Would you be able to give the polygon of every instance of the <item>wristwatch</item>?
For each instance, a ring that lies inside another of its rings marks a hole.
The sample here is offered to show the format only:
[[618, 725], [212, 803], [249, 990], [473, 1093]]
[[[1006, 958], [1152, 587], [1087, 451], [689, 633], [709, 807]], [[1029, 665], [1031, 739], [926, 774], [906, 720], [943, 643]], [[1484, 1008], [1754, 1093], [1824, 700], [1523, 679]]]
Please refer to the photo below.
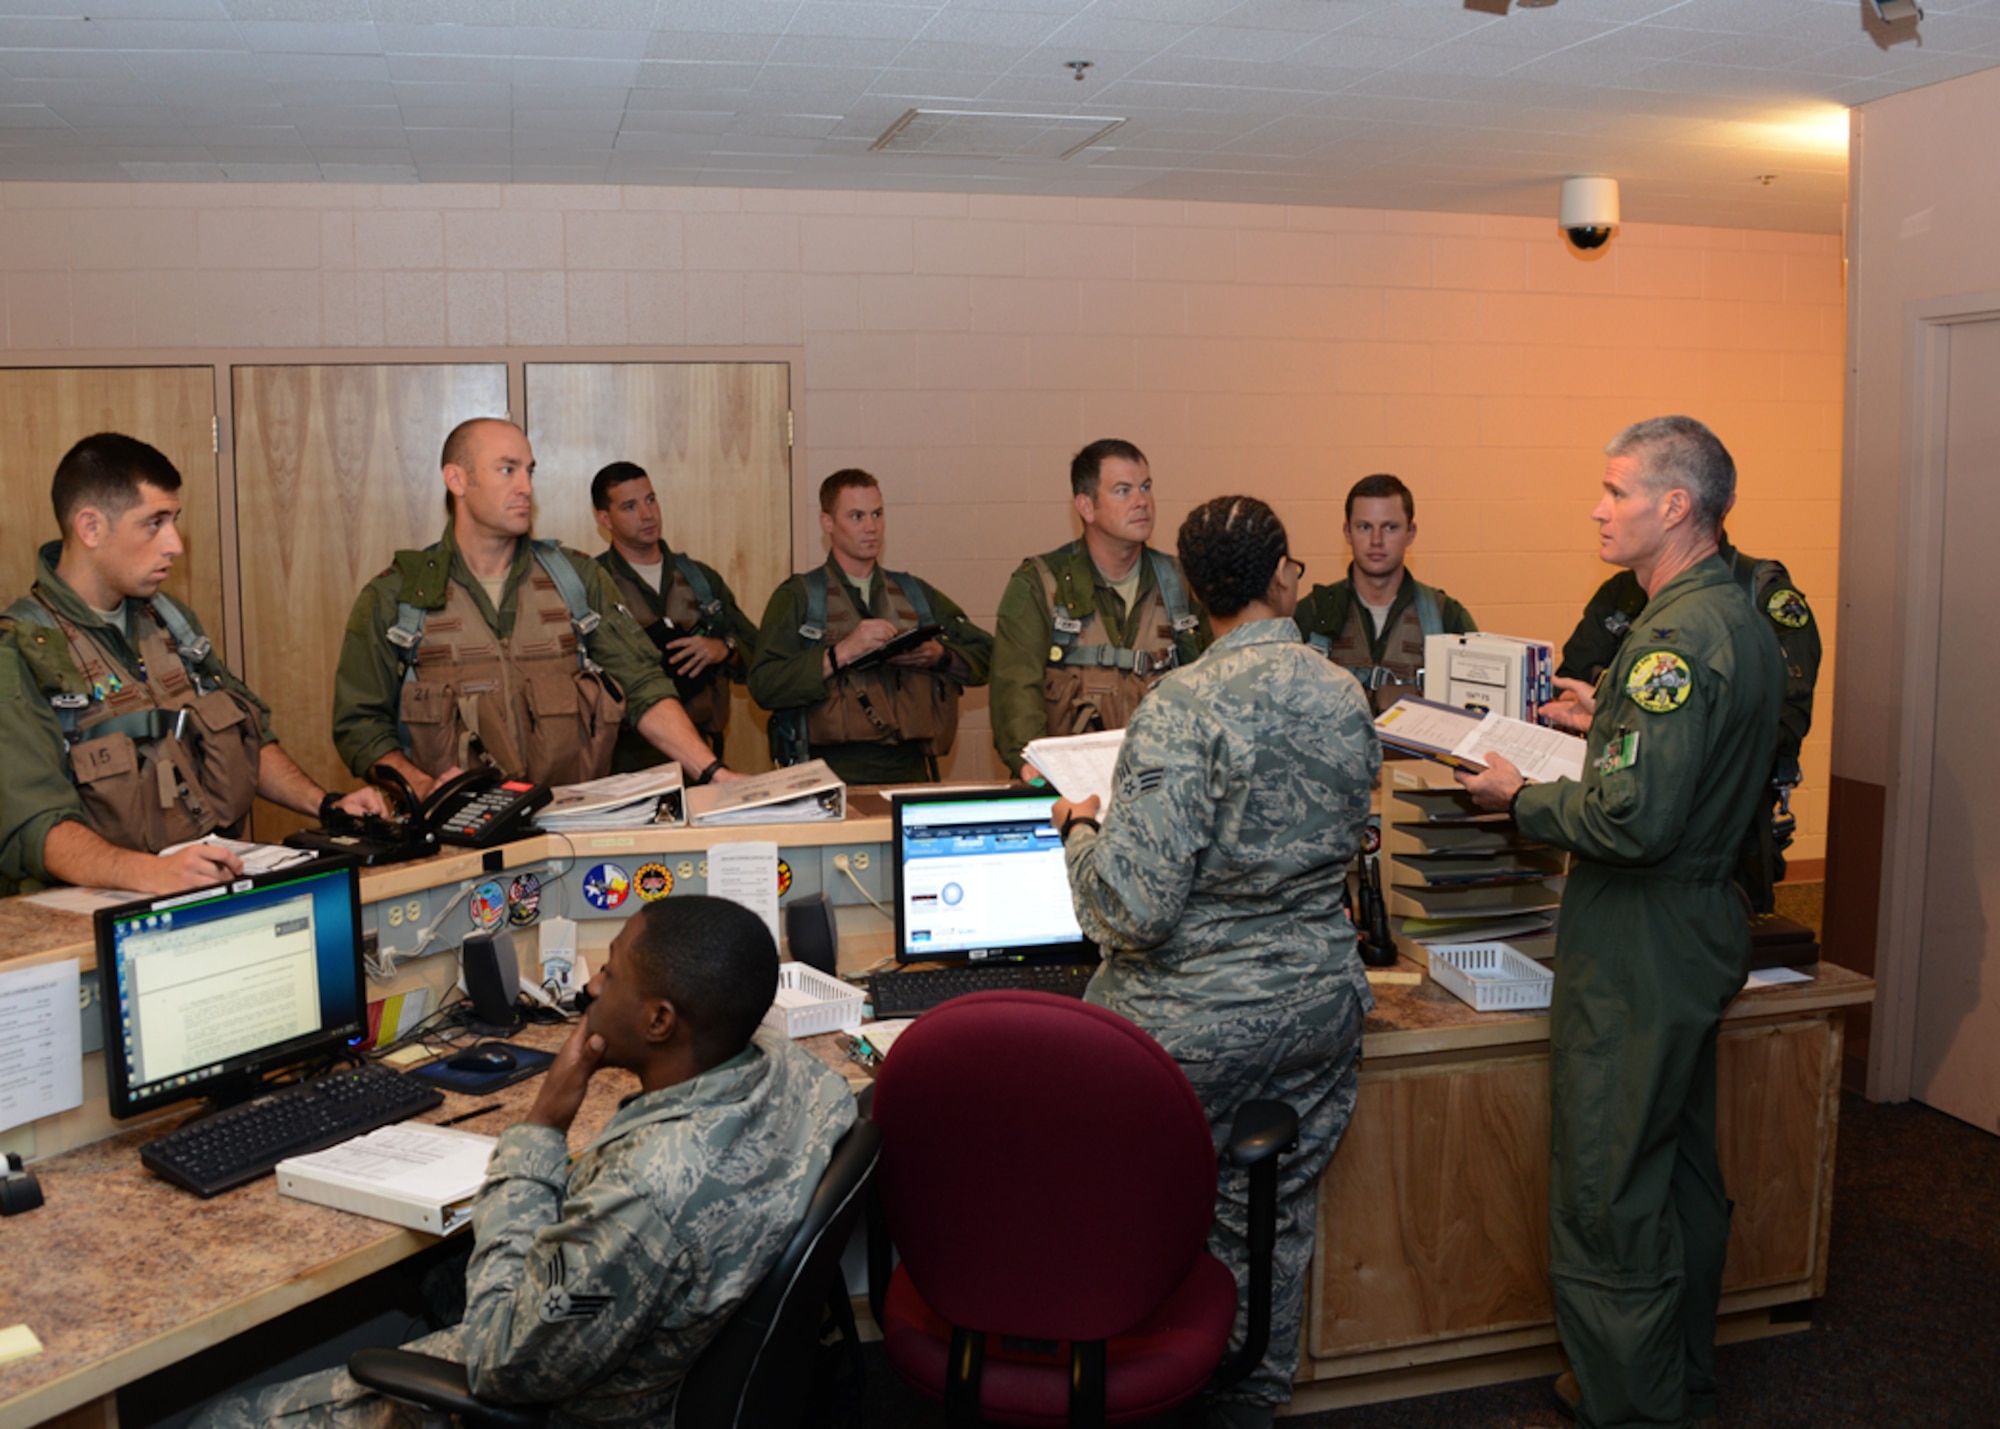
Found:
[[1069, 833], [1077, 825], [1087, 825], [1094, 831], [1101, 832], [1101, 822], [1095, 818], [1077, 814], [1072, 814], [1064, 823], [1060, 831], [1060, 838], [1065, 844]]

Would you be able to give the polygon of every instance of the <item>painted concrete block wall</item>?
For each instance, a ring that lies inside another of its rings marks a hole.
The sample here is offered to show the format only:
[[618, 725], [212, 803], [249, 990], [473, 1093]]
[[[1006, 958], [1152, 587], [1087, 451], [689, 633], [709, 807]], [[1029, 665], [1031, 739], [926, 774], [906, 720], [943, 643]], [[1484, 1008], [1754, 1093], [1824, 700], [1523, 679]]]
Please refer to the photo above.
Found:
[[[1342, 496], [1365, 473], [1397, 471], [1419, 497], [1414, 569], [1467, 603], [1485, 628], [1560, 640], [1601, 578], [1591, 522], [1604, 442], [1630, 420], [1682, 410], [1713, 424], [1740, 461], [1743, 492], [1730, 530], [1745, 551], [1784, 558], [1833, 636], [1838, 571], [1843, 298], [1836, 236], [1630, 225], [1593, 260], [1571, 255], [1547, 220], [1364, 210], [997, 196], [612, 187], [12, 185], [0, 187], [0, 255], [9, 349], [123, 351], [195, 346], [794, 345], [805, 350], [793, 531], [800, 561], [819, 559], [816, 483], [836, 467], [862, 464], [882, 478], [890, 510], [889, 564], [930, 576], [985, 621], [1019, 559], [1073, 536], [1065, 475], [1070, 452], [1095, 436], [1122, 435], [1148, 451], [1162, 500], [1162, 543], [1188, 508], [1211, 495], [1247, 490], [1276, 504], [1315, 580], [1340, 574]], [[1808, 746], [1799, 858], [1822, 855], [1830, 720], [1824, 714]], [[992, 766], [982, 697], [969, 712], [952, 772], [979, 775]]]

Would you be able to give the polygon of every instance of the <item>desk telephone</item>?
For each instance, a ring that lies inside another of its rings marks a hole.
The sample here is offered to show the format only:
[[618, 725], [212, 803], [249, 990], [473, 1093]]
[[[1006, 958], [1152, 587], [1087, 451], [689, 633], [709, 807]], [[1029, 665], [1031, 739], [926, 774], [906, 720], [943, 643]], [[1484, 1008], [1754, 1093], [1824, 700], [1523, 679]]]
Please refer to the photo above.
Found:
[[498, 772], [486, 768], [465, 771], [436, 787], [426, 799], [418, 800], [405, 778], [390, 765], [378, 764], [369, 770], [368, 780], [382, 790], [395, 812], [388, 818], [353, 815], [331, 808], [324, 827], [294, 833], [284, 840], [288, 845], [351, 855], [367, 865], [404, 861], [433, 854], [440, 844], [478, 848], [488, 847], [524, 836], [530, 829], [533, 814], [552, 799], [548, 786], [504, 779]]

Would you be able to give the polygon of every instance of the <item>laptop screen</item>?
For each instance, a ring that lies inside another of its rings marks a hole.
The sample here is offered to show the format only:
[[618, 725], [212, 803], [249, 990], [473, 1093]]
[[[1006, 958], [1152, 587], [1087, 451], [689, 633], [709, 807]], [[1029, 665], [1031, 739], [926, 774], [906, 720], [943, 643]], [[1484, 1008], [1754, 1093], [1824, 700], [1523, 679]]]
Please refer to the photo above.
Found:
[[895, 800], [893, 817], [896, 899], [896, 949], [898, 961], [943, 960], [966, 962], [1000, 960], [1095, 961], [1096, 953], [1075, 920], [1061, 841], [1048, 816], [1058, 796], [1047, 790], [990, 788], [909, 795]]

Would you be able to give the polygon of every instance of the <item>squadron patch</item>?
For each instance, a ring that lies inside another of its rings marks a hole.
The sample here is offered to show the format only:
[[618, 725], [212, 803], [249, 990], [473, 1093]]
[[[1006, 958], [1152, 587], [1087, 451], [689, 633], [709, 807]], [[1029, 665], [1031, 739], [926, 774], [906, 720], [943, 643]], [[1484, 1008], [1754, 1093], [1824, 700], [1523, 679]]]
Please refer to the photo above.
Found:
[[1628, 675], [1624, 690], [1636, 705], [1650, 713], [1659, 714], [1670, 712], [1684, 705], [1692, 685], [1691, 670], [1684, 658], [1671, 651], [1654, 651], [1640, 657]]
[[1766, 613], [1776, 624], [1787, 629], [1801, 629], [1811, 621], [1810, 611], [1803, 594], [1787, 587], [1774, 591], [1767, 600], [1765, 605]]
[[1157, 791], [1164, 783], [1164, 768], [1155, 768], [1140, 770], [1129, 770], [1121, 777], [1117, 790], [1118, 798], [1130, 800]]

